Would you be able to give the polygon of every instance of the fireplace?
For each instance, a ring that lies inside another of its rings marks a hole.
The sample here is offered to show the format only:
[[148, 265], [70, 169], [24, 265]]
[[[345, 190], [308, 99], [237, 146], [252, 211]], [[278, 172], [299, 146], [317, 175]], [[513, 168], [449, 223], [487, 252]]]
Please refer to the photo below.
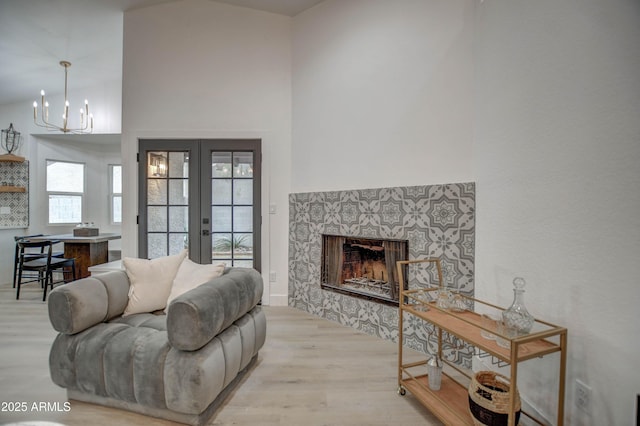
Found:
[[408, 242], [403, 240], [377, 239], [332, 235], [322, 235], [322, 274], [321, 287], [324, 289], [383, 303], [397, 305], [399, 296], [399, 287], [396, 269], [396, 261], [408, 259]]

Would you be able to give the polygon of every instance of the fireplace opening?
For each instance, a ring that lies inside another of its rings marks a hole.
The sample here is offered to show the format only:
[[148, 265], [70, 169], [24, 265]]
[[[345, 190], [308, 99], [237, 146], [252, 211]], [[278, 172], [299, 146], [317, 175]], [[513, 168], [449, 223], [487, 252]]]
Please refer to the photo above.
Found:
[[399, 296], [399, 283], [395, 265], [398, 260], [408, 260], [408, 242], [404, 240], [376, 239], [330, 235], [322, 235], [322, 273], [321, 288], [384, 303], [397, 305]]

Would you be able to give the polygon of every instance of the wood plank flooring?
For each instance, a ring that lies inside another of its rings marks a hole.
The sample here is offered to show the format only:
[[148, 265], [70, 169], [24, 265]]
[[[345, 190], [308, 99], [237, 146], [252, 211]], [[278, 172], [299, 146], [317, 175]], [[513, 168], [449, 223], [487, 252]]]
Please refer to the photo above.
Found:
[[[402, 396], [397, 395], [397, 345], [288, 307], [264, 307], [267, 318], [267, 341], [260, 352], [257, 365], [231, 395], [209, 424], [214, 425], [307, 425], [438, 425], [442, 424], [409, 394]], [[56, 334], [49, 322], [45, 303], [41, 302], [42, 290], [28, 286], [23, 287], [20, 301], [15, 301], [15, 292], [9, 284], [0, 287], [0, 401], [5, 409], [10, 402], [27, 402], [27, 412], [0, 411], [0, 424], [43, 425], [169, 425], [173, 423], [114, 409], [73, 401], [68, 412], [63, 410], [67, 392], [50, 381], [48, 366], [49, 348]], [[57, 402], [61, 411], [33, 411], [34, 403], [49, 403], [51, 409]]]

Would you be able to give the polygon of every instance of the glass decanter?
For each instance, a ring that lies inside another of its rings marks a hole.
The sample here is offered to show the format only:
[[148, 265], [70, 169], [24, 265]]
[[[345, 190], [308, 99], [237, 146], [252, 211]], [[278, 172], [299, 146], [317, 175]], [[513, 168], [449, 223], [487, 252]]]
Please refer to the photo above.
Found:
[[532, 327], [535, 320], [533, 316], [528, 312], [524, 304], [524, 288], [526, 284], [525, 279], [518, 277], [513, 280], [514, 290], [514, 299], [512, 305], [506, 310], [502, 314], [504, 324], [508, 337], [514, 337], [520, 335], [528, 334]]

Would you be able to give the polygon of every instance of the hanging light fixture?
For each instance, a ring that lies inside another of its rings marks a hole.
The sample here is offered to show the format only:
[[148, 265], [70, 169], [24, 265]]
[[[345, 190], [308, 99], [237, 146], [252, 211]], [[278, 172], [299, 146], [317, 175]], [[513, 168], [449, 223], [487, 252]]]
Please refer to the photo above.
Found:
[[38, 126], [43, 127], [50, 131], [59, 131], [65, 133], [79, 134], [84, 133], [92, 133], [94, 125], [93, 115], [89, 113], [89, 107], [88, 102], [85, 98], [85, 107], [80, 109], [80, 126], [77, 128], [68, 128], [69, 108], [69, 103], [67, 93], [67, 83], [68, 69], [72, 64], [67, 61], [60, 61], [60, 65], [64, 67], [65, 71], [64, 104], [64, 112], [62, 116], [63, 121], [61, 126], [56, 125], [49, 122], [49, 104], [46, 100], [44, 90], [41, 90], [41, 113], [40, 122], [38, 122], [38, 104], [35, 100], [33, 104], [34, 123]]

